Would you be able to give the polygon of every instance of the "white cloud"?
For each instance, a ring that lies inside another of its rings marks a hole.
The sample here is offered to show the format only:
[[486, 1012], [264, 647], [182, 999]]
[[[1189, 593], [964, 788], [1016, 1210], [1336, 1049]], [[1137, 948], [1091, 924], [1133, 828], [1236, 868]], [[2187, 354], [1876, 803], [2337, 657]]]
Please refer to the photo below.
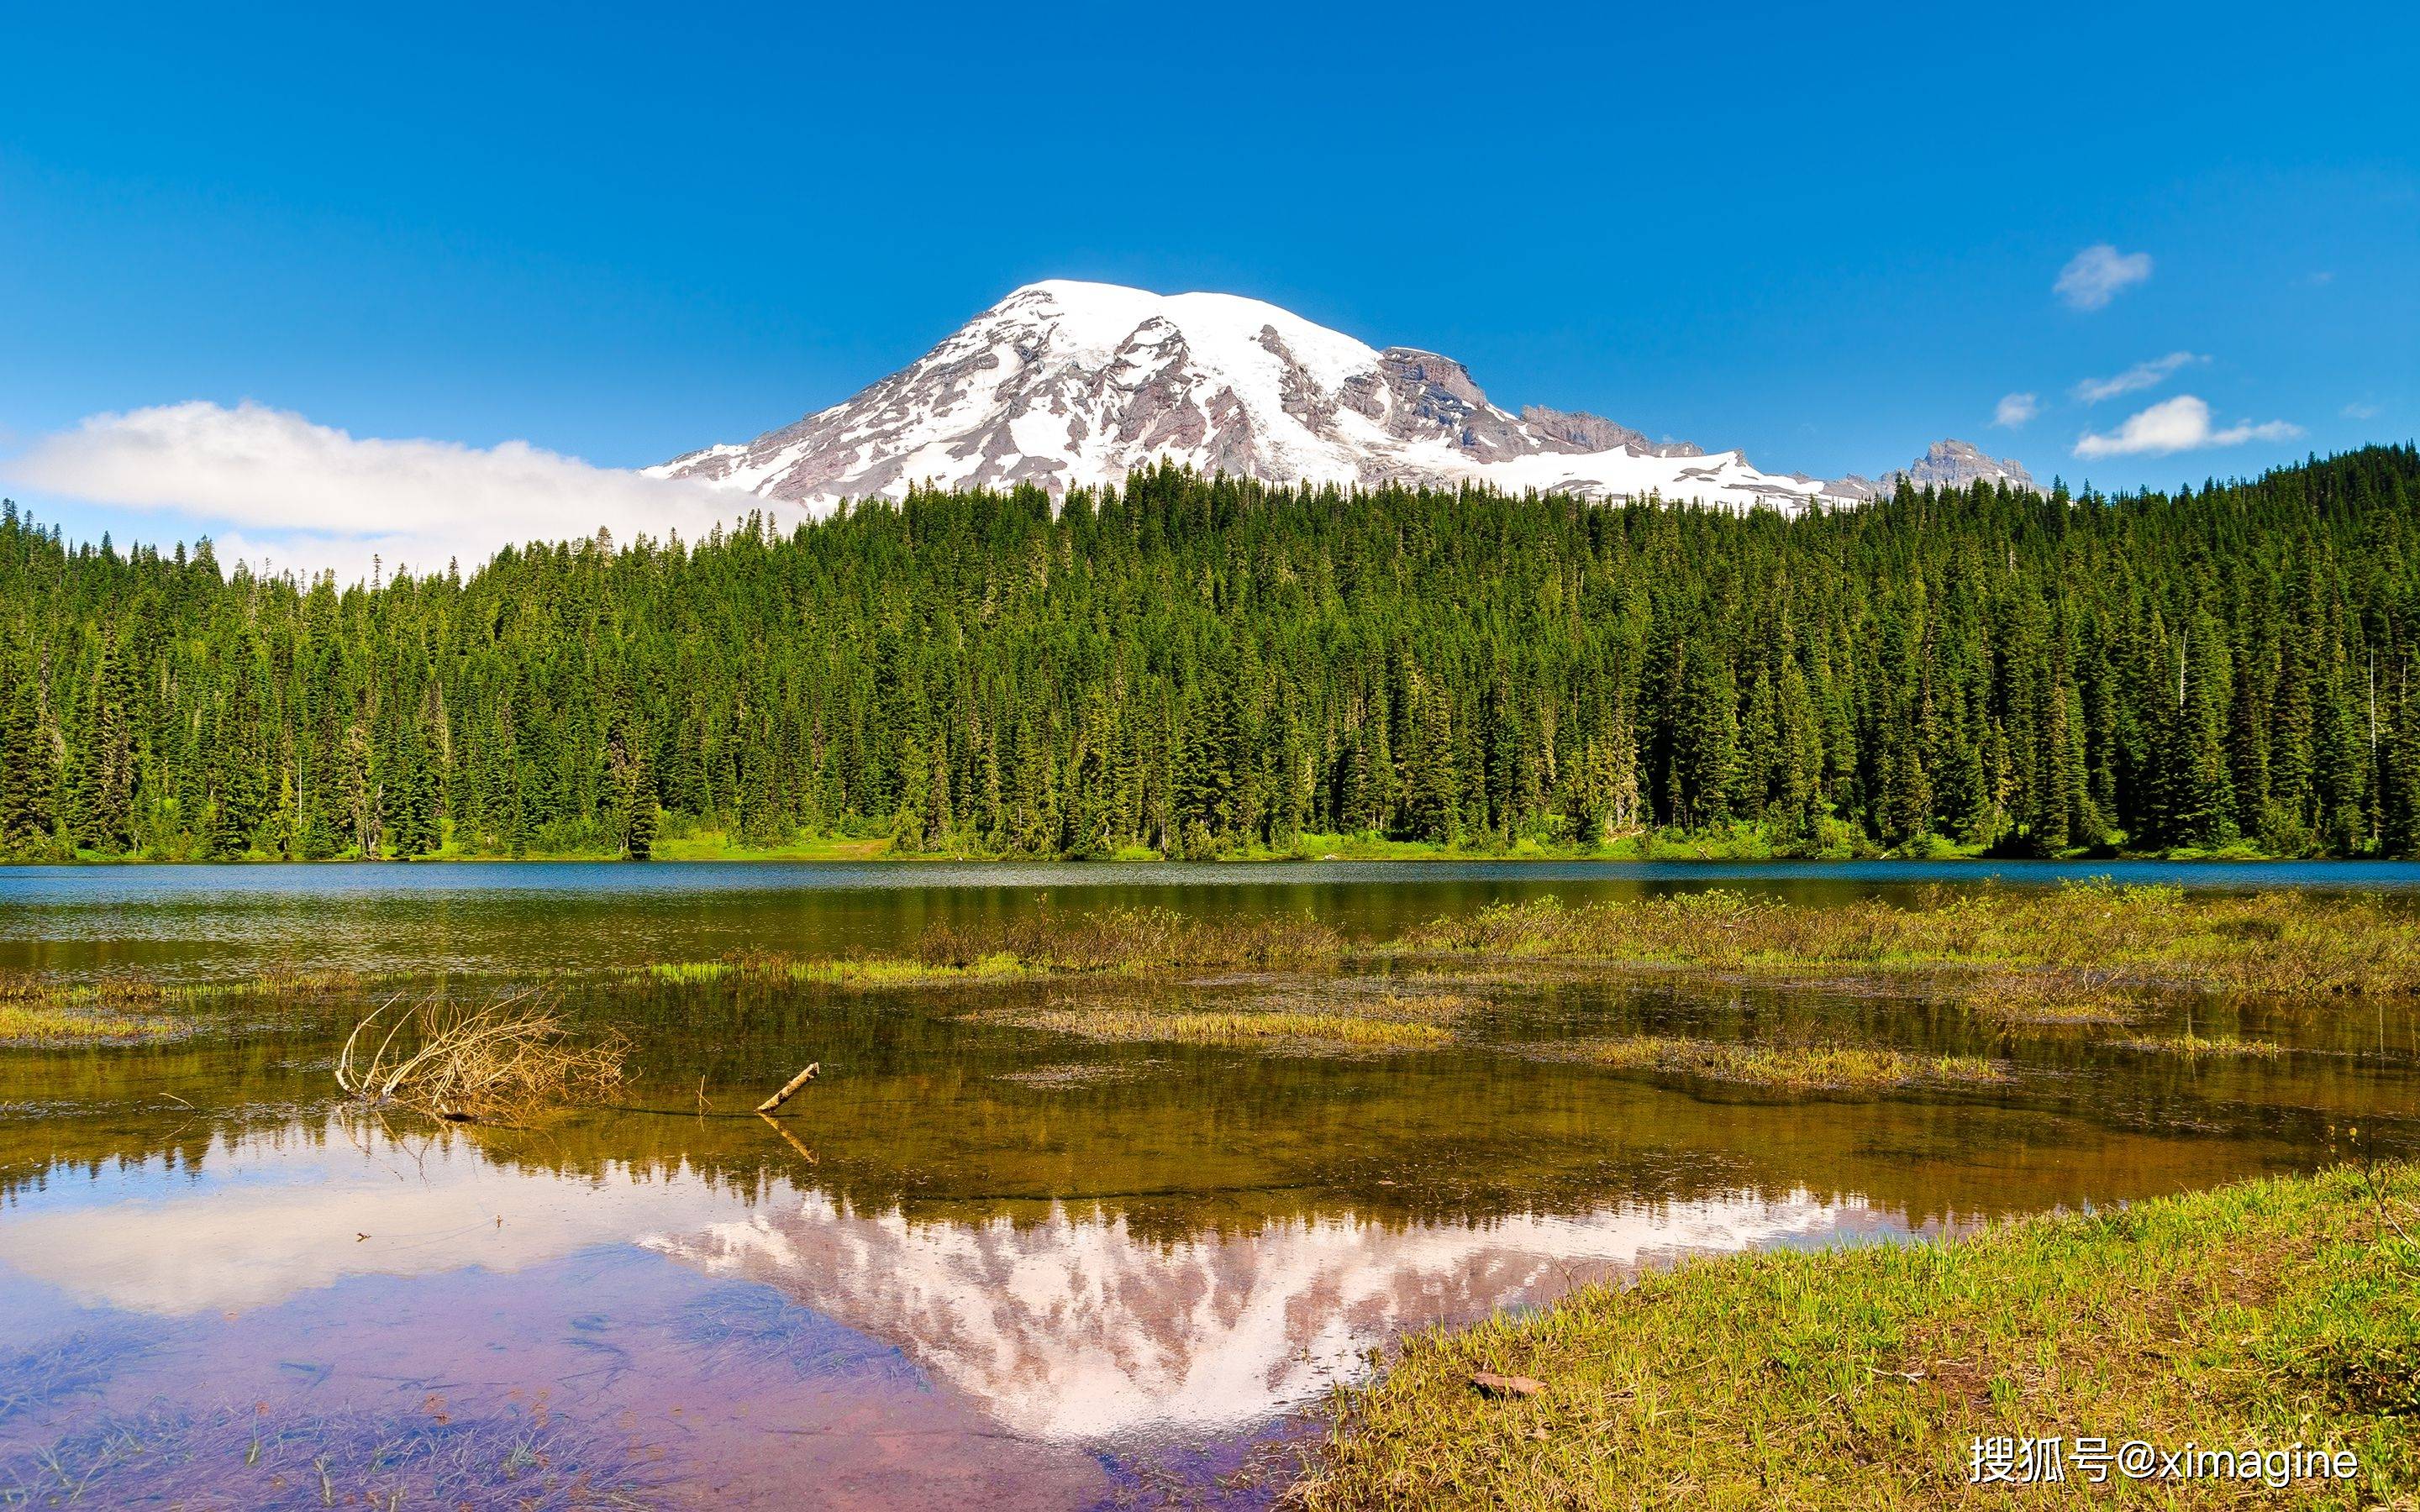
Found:
[[2040, 413], [2038, 396], [2032, 393], [2012, 393], [2002, 397], [1996, 406], [1993, 424], [2010, 429], [2021, 427]]
[[2182, 367], [2210, 361], [2207, 357], [2180, 350], [2133, 366], [2124, 372], [2107, 378], [2088, 378], [2078, 383], [2072, 391], [2075, 398], [2086, 403], [2096, 403], [2120, 394], [2156, 386]]
[[2257, 424], [2246, 422], [2213, 430], [2208, 405], [2195, 395], [2183, 394], [2144, 409], [2130, 418], [2113, 434], [2086, 433], [2075, 444], [2072, 455], [2085, 459], [2121, 455], [2160, 455], [2207, 447], [2234, 445], [2252, 440], [2285, 440], [2303, 435], [2301, 427], [2281, 420]]
[[2055, 285], [2055, 291], [2072, 308], [2093, 311], [2106, 306], [2119, 290], [2149, 278], [2153, 261], [2148, 253], [2120, 254], [2113, 244], [2102, 243], [2085, 248], [2068, 262]]
[[2380, 407], [2373, 403], [2362, 402], [2351, 402], [2343, 407], [2342, 413], [2345, 418], [2356, 420], [2366, 420], [2374, 418], [2381, 412]]
[[676, 530], [692, 538], [752, 504], [696, 485], [602, 468], [514, 440], [486, 450], [438, 440], [360, 439], [293, 413], [248, 402], [234, 409], [194, 401], [89, 417], [73, 429], [46, 437], [0, 470], [21, 487], [101, 504], [176, 512], [209, 527], [221, 562], [274, 560], [278, 569], [334, 567], [345, 578], [366, 575], [375, 551], [391, 573], [399, 564], [437, 572], [458, 556], [467, 570], [507, 544], [584, 538], [604, 527], [618, 540]]

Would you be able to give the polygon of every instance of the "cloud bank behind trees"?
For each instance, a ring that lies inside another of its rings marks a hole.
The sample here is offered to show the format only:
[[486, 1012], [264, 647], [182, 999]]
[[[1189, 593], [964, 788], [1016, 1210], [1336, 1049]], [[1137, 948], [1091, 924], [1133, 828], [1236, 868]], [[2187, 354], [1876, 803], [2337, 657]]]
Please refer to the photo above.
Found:
[[72, 429], [44, 438], [0, 467], [0, 475], [16, 487], [89, 503], [172, 513], [208, 527], [220, 561], [309, 573], [333, 568], [343, 581], [368, 577], [375, 555], [388, 571], [442, 572], [453, 560], [468, 571], [508, 544], [587, 538], [604, 528], [621, 542], [639, 534], [695, 538], [761, 504], [691, 484], [597, 466], [516, 440], [485, 449], [439, 440], [359, 438], [298, 414], [249, 402], [234, 407], [194, 401], [89, 417]]

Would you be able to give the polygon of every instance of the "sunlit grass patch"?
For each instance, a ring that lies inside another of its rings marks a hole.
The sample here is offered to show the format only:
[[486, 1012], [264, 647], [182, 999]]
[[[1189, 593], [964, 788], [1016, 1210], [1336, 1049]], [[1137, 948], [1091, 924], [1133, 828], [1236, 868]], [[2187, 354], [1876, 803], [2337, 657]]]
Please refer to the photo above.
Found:
[[1557, 1052], [1595, 1064], [1798, 1090], [1873, 1090], [1918, 1085], [1992, 1085], [2009, 1080], [2006, 1070], [1980, 1057], [1918, 1054], [1887, 1047], [1834, 1043], [1758, 1043], [1644, 1035], [1581, 1042]]
[[963, 964], [939, 964], [902, 957], [801, 958], [779, 951], [751, 950], [710, 962], [654, 963], [643, 968], [647, 979], [671, 985], [694, 986], [728, 981], [749, 984], [816, 984], [853, 989], [868, 989], [1000, 981], [1036, 974], [1013, 955], [1001, 951]]
[[[1414, 1337], [1377, 1382], [1342, 1396], [1329, 1444], [1291, 1499], [1305, 1509], [1666, 1505], [1884, 1509], [2035, 1503], [2024, 1489], [1967, 1486], [1975, 1438], [2086, 1435], [2157, 1444], [2346, 1448], [2360, 1459], [2358, 1481], [2298, 1485], [2296, 1506], [2405, 1506], [2420, 1475], [2420, 1172], [2407, 1165], [2248, 1182], [2091, 1213], [2010, 1221], [1962, 1241], [1774, 1251], [1689, 1263], [1625, 1286], [1588, 1286], [1550, 1307]], [[2233, 1481], [2077, 1484], [2036, 1488], [2043, 1504], [2238, 1505], [2281, 1494]], [[1479, 1371], [1541, 1381], [1535, 1396], [1488, 1400], [1471, 1383]]]
[[57, 1046], [70, 1044], [132, 1044], [174, 1038], [185, 1032], [185, 1026], [154, 1011], [169, 995], [155, 984], [132, 979], [113, 978], [95, 983], [70, 982], [29, 972], [0, 973], [0, 1044]]
[[93, 1005], [66, 1005], [0, 1002], [0, 1044], [52, 1045], [81, 1043], [110, 1044], [138, 1043], [174, 1038], [181, 1031], [178, 1025], [163, 1018], [120, 1014]]
[[2187, 1031], [2174, 1034], [2133, 1037], [2114, 1041], [2118, 1047], [2139, 1053], [2179, 1057], [2190, 1059], [2208, 1058], [2244, 1058], [2275, 1059], [2284, 1054], [2283, 1047], [2268, 1041], [2226, 1039], [2212, 1040]]
[[1453, 1042], [1450, 1031], [1434, 1023], [1338, 1011], [1252, 1010], [1158, 1009], [1124, 1004], [1084, 1005], [1063, 1004], [1016, 1014], [1012, 1021], [1029, 1027], [1108, 1041], [1161, 1042], [1243, 1047], [1264, 1047], [1301, 1044], [1363, 1050], [1400, 1050], [1432, 1048]]

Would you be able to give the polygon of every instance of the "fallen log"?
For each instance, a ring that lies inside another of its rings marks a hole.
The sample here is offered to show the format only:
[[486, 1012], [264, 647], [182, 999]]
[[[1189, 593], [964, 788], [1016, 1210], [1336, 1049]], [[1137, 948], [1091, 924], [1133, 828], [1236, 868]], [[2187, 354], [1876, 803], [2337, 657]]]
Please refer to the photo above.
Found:
[[810, 1081], [816, 1077], [819, 1068], [819, 1062], [809, 1064], [774, 1094], [756, 1106], [755, 1112], [768, 1115], [778, 1109]]

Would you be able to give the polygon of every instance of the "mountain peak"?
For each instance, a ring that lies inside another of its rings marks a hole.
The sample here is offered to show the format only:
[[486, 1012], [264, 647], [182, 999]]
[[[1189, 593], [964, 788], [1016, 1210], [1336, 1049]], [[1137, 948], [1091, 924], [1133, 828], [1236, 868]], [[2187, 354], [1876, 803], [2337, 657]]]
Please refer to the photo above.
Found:
[[748, 495], [828, 509], [843, 499], [898, 498], [918, 482], [951, 487], [1103, 488], [1161, 460], [1275, 484], [1457, 486], [1467, 483], [1610, 500], [1653, 497], [1738, 509], [1853, 502], [1871, 494], [1801, 475], [1761, 472], [1735, 450], [1709, 455], [1690, 443], [1651, 442], [1643, 433], [1593, 414], [1530, 406], [1514, 414], [1493, 403], [1459, 361], [1401, 345], [1379, 349], [1260, 300], [1214, 292], [1164, 294], [1115, 285], [1054, 279], [1020, 285], [906, 368], [845, 401], [749, 442], [714, 445], [648, 471]]
[[1886, 472], [1878, 482], [1884, 492], [1893, 491], [1902, 477], [1916, 487], [1965, 488], [1978, 482], [2006, 484], [2024, 490], [2041, 491], [2026, 470], [2014, 459], [1993, 459], [1971, 442], [1951, 439], [1938, 440], [1906, 469]]

